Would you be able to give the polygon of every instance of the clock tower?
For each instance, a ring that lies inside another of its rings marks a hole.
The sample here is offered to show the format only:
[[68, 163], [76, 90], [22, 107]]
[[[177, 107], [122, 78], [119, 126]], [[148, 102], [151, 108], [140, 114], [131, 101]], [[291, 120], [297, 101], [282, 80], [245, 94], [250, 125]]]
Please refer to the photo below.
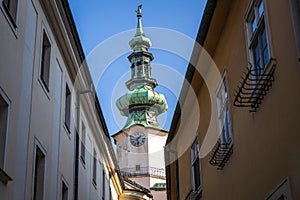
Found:
[[[137, 15], [138, 20], [136, 32], [134, 36], [128, 43], [133, 51], [128, 57], [131, 64], [131, 78], [125, 83], [129, 91], [117, 100], [116, 104], [120, 112], [120, 114], [127, 117], [127, 121], [122, 130], [112, 136], [116, 145], [116, 151], [120, 169], [123, 175], [143, 186], [150, 189], [155, 199], [156, 188], [159, 188], [161, 193], [165, 186], [164, 156], [163, 149], [168, 133], [160, 125], [157, 120], [157, 116], [166, 111], [168, 107], [164, 95], [155, 92], [154, 89], [157, 85], [156, 80], [151, 77], [151, 62], [154, 58], [152, 54], [148, 50], [151, 45], [150, 39], [146, 37], [143, 31], [141, 19], [142, 18], [141, 5], [138, 6]], [[167, 199], [160, 196], [158, 199]]]

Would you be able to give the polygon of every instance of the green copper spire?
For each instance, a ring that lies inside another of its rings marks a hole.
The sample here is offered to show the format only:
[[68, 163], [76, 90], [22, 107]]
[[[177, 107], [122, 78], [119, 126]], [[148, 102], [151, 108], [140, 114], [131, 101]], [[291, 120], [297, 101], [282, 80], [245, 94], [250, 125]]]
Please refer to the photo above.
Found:
[[137, 15], [138, 21], [137, 26], [136, 33], [129, 43], [130, 46], [133, 51], [128, 57], [131, 64], [131, 79], [126, 82], [126, 85], [129, 90], [128, 93], [119, 98], [116, 103], [117, 106], [120, 111], [121, 115], [128, 117], [127, 121], [123, 129], [129, 128], [134, 125], [141, 125], [152, 128], [163, 130], [157, 121], [157, 116], [167, 110], [168, 106], [165, 99], [164, 95], [158, 93], [153, 90], [157, 85], [156, 80], [151, 77], [151, 62], [154, 58], [152, 54], [148, 50], [151, 45], [152, 45], [150, 39], [146, 37], [143, 31], [142, 26], [142, 20], [141, 22], [142, 13], [141, 11], [142, 5], [138, 5]]

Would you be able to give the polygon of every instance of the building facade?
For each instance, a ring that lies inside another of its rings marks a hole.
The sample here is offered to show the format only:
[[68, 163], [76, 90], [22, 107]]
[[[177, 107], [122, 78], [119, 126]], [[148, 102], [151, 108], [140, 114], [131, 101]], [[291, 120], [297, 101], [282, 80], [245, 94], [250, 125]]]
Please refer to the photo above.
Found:
[[122, 115], [127, 117], [127, 121], [122, 130], [112, 136], [115, 140], [118, 162], [120, 167], [121, 173], [129, 179], [136, 182], [151, 191], [153, 198], [161, 200], [166, 199], [166, 190], [164, 154], [163, 147], [166, 141], [168, 133], [161, 127], [157, 120], [157, 116], [166, 111], [168, 107], [164, 95], [155, 92], [154, 89], [157, 85], [156, 80], [151, 77], [151, 62], [154, 58], [148, 50], [151, 45], [151, 40], [144, 35], [141, 18], [142, 18], [141, 5], [137, 9], [137, 16], [138, 20], [136, 32], [133, 39], [128, 43], [133, 51], [128, 57], [131, 64], [131, 79], [126, 82], [126, 85], [129, 90], [128, 93], [119, 98], [116, 103], [119, 110]]
[[[298, 100], [300, 87], [298, 83], [300, 75], [300, 33], [299, 29], [300, 17], [300, 4], [298, 0], [283, 1], [261, 0], [247, 0], [243, 1], [235, 0], [208, 0], [197, 36], [197, 43], [203, 47], [195, 46], [186, 75], [187, 83], [183, 87], [180, 98], [173, 119], [166, 146], [166, 160], [169, 164], [166, 168], [168, 199], [205, 199], [209, 200], [220, 199], [236, 200], [241, 199], [291, 200], [300, 198], [300, 177], [299, 170], [300, 166], [298, 142], [300, 138], [299, 133], [299, 116], [300, 104]], [[190, 127], [196, 122], [197, 126], [194, 129]], [[216, 68], [219, 73], [213, 73]]]
[[148, 190], [123, 178], [119, 170], [108, 132], [97, 97], [88, 67], [84, 62], [85, 58], [68, 3], [64, 0], [0, 0], [0, 39], [1, 45], [0, 88], [0, 195], [2, 200], [23, 199], [106, 199], [152, 199]]

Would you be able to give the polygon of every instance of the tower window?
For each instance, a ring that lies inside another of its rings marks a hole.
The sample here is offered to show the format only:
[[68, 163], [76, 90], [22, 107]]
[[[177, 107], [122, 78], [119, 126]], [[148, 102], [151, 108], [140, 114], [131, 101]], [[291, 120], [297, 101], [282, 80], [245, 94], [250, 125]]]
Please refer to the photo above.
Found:
[[136, 165], [136, 171], [140, 171], [140, 165]]

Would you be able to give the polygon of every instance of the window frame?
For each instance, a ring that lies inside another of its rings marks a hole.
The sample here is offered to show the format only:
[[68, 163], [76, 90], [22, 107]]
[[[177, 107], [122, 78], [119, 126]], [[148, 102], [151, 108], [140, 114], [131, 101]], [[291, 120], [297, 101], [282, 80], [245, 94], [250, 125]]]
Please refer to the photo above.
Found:
[[106, 190], [105, 192], [106, 186], [106, 175], [104, 167], [104, 166], [103, 164], [102, 175], [102, 199], [105, 200], [105, 196]]
[[63, 192], [63, 186], [66, 186], [67, 190], [67, 200], [69, 199], [69, 185], [64, 177], [65, 176], [61, 176], [61, 192], [60, 199], [63, 200], [64, 200], [63, 195], [64, 190]]
[[[256, 73], [260, 76], [265, 73], [269, 67], [272, 60], [273, 55], [271, 45], [271, 38], [269, 33], [269, 29], [267, 15], [267, 7], [265, 1], [266, 0], [252, 0], [249, 5], [246, 13], [244, 18], [245, 20], [247, 44], [247, 54], [252, 67], [256, 68], [255, 53], [255, 49], [256, 45], [258, 45], [259, 51], [259, 58], [260, 66], [261, 64], [260, 69], [257, 69]], [[268, 55], [268, 60], [265, 60], [264, 50], [263, 43], [263, 35], [265, 32], [266, 42], [267, 48], [266, 48]], [[252, 21], [253, 17], [256, 21], [256, 28], [254, 31], [252, 28]], [[259, 5], [263, 5], [263, 11], [261, 15], [259, 15]], [[258, 81], [260, 80], [255, 80]]]
[[[18, 30], [19, 14], [20, 4], [20, 0], [15, 0], [16, 2], [15, 8], [16, 6], [15, 18], [12, 14], [10, 8], [6, 5], [5, 0], [3, 0], [1, 3], [1, 9], [8, 23], [14, 34], [17, 39], [18, 37]], [[10, 1], [12, 0], [7, 0]]]
[[93, 156], [92, 171], [92, 182], [96, 190], [97, 184], [97, 153], [95, 148], [93, 148]]
[[280, 184], [276, 186], [276, 188], [264, 199], [267, 200], [278, 200], [283, 194], [285, 198], [286, 196], [286, 200], [292, 200], [291, 189], [290, 184], [289, 177], [286, 177]]
[[[70, 135], [71, 133], [72, 110], [72, 92], [70, 87], [67, 80], [66, 82], [65, 80], [64, 97], [64, 119], [63, 117], [64, 123], [64, 127], [67, 133]], [[68, 98], [66, 97], [68, 97], [70, 98], [69, 103], [69, 109], [67, 110], [67, 104]], [[68, 111], [69, 114], [68, 115], [69, 119], [67, 119], [67, 111]], [[67, 91], [68, 89], [69, 93], [67, 95]]]
[[[192, 176], [192, 180], [193, 192], [196, 192], [201, 190], [202, 183], [201, 174], [201, 165], [199, 153], [200, 151], [200, 145], [198, 139], [198, 135], [193, 142], [190, 149], [191, 151], [191, 162]], [[199, 169], [198, 174], [199, 172], [199, 176], [197, 176], [199, 179], [199, 184], [197, 187], [196, 182], [196, 176], [194, 171], [196, 170], [193, 168], [197, 166], [197, 163], [195, 162], [198, 162]], [[196, 144], [196, 150], [194, 148]], [[196, 151], [196, 153], [194, 152]]]
[[45, 185], [46, 179], [45, 181], [47, 166], [47, 153], [46, 151], [38, 140], [39, 139], [35, 138], [34, 146], [33, 163], [33, 171], [32, 178], [33, 176], [32, 183], [32, 199], [34, 200], [35, 198], [35, 187], [36, 183], [35, 179], [36, 165], [37, 147], [44, 156], [44, 165], [43, 178], [43, 182], [42, 186], [43, 190], [43, 195], [42, 200], [45, 199]]
[[[217, 116], [219, 131], [219, 136], [221, 144], [229, 144], [231, 143], [233, 139], [232, 124], [231, 113], [230, 109], [229, 88], [228, 79], [226, 70], [226, 66], [223, 73], [222, 72], [222, 77], [215, 93], [216, 97], [217, 111]], [[224, 91], [225, 96], [221, 98], [219, 96], [221, 93], [222, 88], [224, 88], [225, 93]], [[222, 99], [223, 103], [223, 104], [220, 109], [220, 99]], [[221, 122], [222, 119], [219, 119], [224, 115], [224, 119], [222, 123]], [[224, 131], [224, 126], [226, 126], [226, 128], [226, 135]], [[228, 125], [227, 121], [228, 122], [230, 123]]]
[[10, 118], [11, 102], [9, 98], [3, 89], [0, 86], [0, 97], [4, 100], [4, 104], [5, 102], [7, 106], [6, 109], [7, 110], [6, 117], [6, 127], [4, 131], [5, 133], [5, 137], [3, 153], [3, 166], [0, 166], [0, 167], [5, 173], [6, 169], [6, 164], [7, 152], [7, 148], [8, 134]]
[[[50, 101], [51, 83], [51, 78], [52, 72], [51, 74], [52, 66], [52, 53], [53, 47], [52, 49], [53, 44], [50, 36], [43, 22], [42, 23], [42, 27], [40, 39], [40, 47], [39, 66], [39, 71], [38, 78], [39, 82], [48, 98]], [[44, 36], [46, 36], [50, 46], [49, 58], [48, 77], [48, 82], [47, 84], [43, 78], [42, 79], [43, 68], [42, 64], [43, 56], [43, 52]]]
[[86, 157], [86, 151], [85, 153], [86, 149], [85, 147], [86, 143], [86, 127], [84, 121], [82, 121], [81, 124], [81, 141], [80, 145], [81, 143], [80, 150], [80, 158], [83, 166], [85, 166], [86, 160], [85, 161]]

